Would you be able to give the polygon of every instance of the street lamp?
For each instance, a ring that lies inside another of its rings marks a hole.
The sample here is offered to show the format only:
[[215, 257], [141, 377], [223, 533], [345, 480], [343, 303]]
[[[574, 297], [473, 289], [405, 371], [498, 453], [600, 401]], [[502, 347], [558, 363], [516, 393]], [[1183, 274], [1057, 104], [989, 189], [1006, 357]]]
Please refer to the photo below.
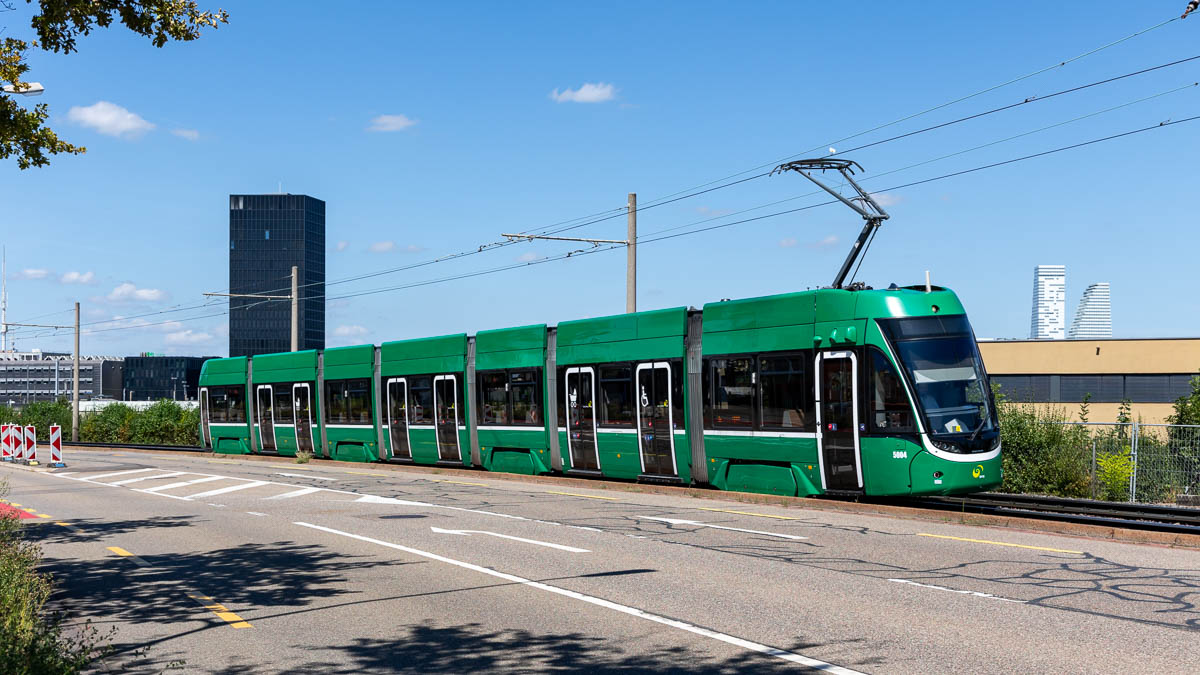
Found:
[[15, 85], [10, 84], [0, 87], [5, 93], [12, 94], [18, 94], [26, 96], [38, 96], [44, 93], [45, 89], [41, 83], [35, 82], [26, 83], [23, 89], [18, 90]]

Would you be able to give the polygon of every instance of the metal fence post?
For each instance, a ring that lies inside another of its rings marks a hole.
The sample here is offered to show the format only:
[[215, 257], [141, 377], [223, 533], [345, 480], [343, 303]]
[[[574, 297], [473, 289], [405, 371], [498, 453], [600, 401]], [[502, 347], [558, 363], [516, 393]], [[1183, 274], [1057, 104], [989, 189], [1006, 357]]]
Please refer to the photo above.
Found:
[[1131, 436], [1131, 453], [1132, 469], [1130, 481], [1130, 489], [1129, 502], [1136, 502], [1136, 493], [1138, 466], [1138, 445], [1139, 427], [1137, 422], [1133, 422]]
[[1092, 457], [1090, 482], [1091, 486], [1091, 495], [1092, 499], [1096, 499], [1097, 495], [1097, 477], [1096, 472], [1097, 468], [1096, 445], [1096, 441], [1094, 437], [1092, 440]]

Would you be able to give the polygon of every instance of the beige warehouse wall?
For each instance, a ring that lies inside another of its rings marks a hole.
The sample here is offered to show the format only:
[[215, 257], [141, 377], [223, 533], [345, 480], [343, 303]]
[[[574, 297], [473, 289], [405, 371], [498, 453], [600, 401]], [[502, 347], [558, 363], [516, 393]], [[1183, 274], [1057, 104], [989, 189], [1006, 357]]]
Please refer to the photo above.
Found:
[[1200, 371], [1200, 338], [1176, 339], [1084, 340], [1041, 340], [979, 341], [979, 348], [989, 374], [1122, 374], [1195, 373]]

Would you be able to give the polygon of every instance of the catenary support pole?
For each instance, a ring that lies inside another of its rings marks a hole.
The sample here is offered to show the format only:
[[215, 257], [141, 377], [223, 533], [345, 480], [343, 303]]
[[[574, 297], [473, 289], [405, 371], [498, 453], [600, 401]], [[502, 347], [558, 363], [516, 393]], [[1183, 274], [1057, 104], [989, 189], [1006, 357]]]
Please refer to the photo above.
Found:
[[79, 389], [80, 383], [79, 370], [80, 348], [80, 302], [74, 302], [74, 345], [72, 387], [72, 442], [79, 442], [80, 407], [79, 402]]
[[637, 271], [637, 198], [636, 193], [629, 193], [627, 209], [628, 214], [627, 249], [627, 296], [626, 309], [627, 313], [633, 313], [637, 311], [637, 295], [636, 291]]
[[298, 266], [292, 266], [291, 271], [291, 292], [290, 296], [291, 304], [291, 352], [298, 351]]

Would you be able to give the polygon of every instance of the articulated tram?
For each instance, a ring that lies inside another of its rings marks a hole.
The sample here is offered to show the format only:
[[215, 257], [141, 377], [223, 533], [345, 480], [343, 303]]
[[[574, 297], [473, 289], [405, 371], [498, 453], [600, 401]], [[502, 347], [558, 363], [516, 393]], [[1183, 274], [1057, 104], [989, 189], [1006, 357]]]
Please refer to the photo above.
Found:
[[997, 487], [1001, 482], [1000, 440], [995, 405], [970, 325], [956, 294], [940, 287], [892, 287], [886, 290], [834, 288], [706, 304], [701, 310], [677, 308], [566, 322], [340, 348], [210, 360], [203, 367], [200, 392], [203, 444], [217, 453], [295, 455], [298, 451], [336, 460], [441, 465], [530, 474], [559, 474], [708, 486], [724, 489], [799, 496], [827, 494], [912, 495], [969, 493]]

